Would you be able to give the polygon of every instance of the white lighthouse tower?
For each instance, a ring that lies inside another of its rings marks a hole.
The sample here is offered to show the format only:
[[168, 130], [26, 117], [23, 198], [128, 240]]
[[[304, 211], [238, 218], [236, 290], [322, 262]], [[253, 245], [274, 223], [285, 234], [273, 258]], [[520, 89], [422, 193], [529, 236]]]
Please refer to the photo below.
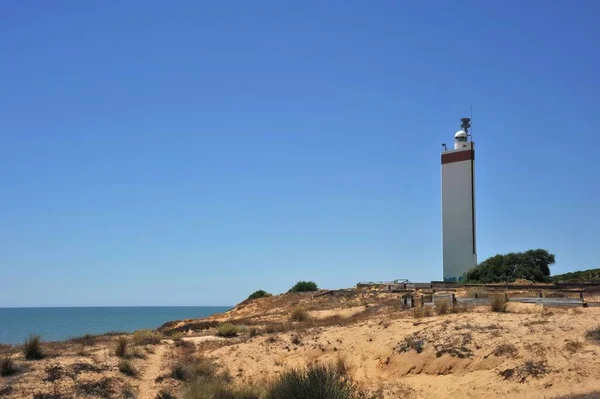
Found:
[[455, 282], [463, 280], [466, 272], [477, 265], [476, 244], [474, 157], [474, 142], [469, 140], [470, 118], [461, 118], [461, 129], [454, 135], [454, 149], [445, 149], [441, 154], [442, 194], [442, 224], [443, 246], [443, 275], [444, 281]]

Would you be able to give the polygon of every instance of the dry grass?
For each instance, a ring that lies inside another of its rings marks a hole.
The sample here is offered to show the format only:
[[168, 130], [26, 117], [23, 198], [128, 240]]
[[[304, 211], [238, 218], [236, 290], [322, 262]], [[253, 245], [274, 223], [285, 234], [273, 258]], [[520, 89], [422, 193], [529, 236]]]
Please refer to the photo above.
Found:
[[23, 354], [27, 360], [38, 360], [43, 358], [44, 356], [41, 349], [41, 339], [39, 335], [31, 335], [29, 339], [26, 340], [23, 346]]
[[500, 345], [494, 349], [493, 354], [498, 357], [502, 356], [511, 357], [509, 358], [515, 357], [518, 353], [518, 351], [516, 347], [512, 344], [502, 344]]
[[587, 331], [585, 337], [590, 341], [597, 344], [600, 344], [600, 324], [599, 326], [594, 328]]
[[490, 308], [492, 312], [499, 312], [503, 313], [507, 311], [507, 303], [506, 299], [502, 296], [495, 296], [494, 298], [493, 296], [491, 303]]
[[12, 356], [11, 354], [7, 354], [0, 357], [0, 376], [4, 376], [3, 377], [12, 375], [16, 373], [17, 371], [14, 361], [12, 360]]
[[83, 346], [93, 346], [96, 344], [97, 340], [95, 335], [90, 334], [86, 334], [84, 335], [79, 337], [71, 338], [69, 341], [73, 343], [82, 345]]
[[137, 371], [129, 360], [124, 359], [120, 361], [119, 366], [119, 371], [124, 374], [128, 376], [134, 377], [137, 375]]
[[448, 313], [450, 309], [451, 305], [450, 306], [450, 301], [446, 300], [441, 300], [436, 303], [436, 310], [438, 314], [439, 315], [443, 315]]
[[584, 346], [582, 342], [570, 340], [566, 342], [565, 346], [565, 350], [569, 351], [571, 353], [575, 353], [581, 350], [583, 347]]
[[307, 312], [304, 309], [300, 308], [295, 308], [292, 312], [289, 318], [293, 321], [300, 322], [304, 322], [308, 320], [309, 320], [309, 316]]
[[507, 369], [500, 372], [499, 375], [506, 379], [513, 379], [520, 383], [525, 383], [530, 376], [537, 379], [550, 372], [550, 370], [547, 365], [546, 361], [531, 361], [526, 361], [526, 362], [515, 368]]
[[162, 334], [158, 332], [150, 330], [139, 330], [134, 332], [132, 340], [134, 345], [155, 345], [159, 344], [163, 338]]
[[118, 338], [117, 345], [115, 349], [115, 355], [118, 357], [125, 357], [127, 353], [128, 342], [127, 338], [122, 336]]

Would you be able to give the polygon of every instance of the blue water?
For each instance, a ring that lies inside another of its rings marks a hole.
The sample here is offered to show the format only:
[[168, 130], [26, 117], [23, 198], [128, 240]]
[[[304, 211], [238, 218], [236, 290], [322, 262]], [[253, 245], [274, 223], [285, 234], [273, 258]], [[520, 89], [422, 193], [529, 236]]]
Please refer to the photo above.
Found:
[[49, 308], [0, 308], [0, 343], [11, 344], [20, 344], [31, 334], [38, 334], [46, 341], [62, 340], [87, 334], [100, 334], [112, 331], [127, 332], [132, 332], [139, 329], [154, 329], [169, 321], [185, 319], [206, 317], [212, 314], [227, 311], [231, 307], [215, 307], [199, 306], [197, 307], [71, 307]]

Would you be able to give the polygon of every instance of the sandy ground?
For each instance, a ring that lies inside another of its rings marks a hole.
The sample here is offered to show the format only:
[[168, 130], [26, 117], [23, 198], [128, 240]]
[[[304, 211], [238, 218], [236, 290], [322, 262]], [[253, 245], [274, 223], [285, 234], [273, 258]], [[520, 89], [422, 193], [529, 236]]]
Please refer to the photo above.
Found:
[[[120, 359], [114, 355], [117, 337], [100, 337], [92, 346], [69, 342], [49, 344], [43, 348], [47, 355], [43, 360], [28, 361], [19, 352], [12, 355], [20, 372], [12, 376], [0, 377], [0, 399], [56, 399], [78, 397], [95, 397], [155, 399], [162, 390], [178, 395], [183, 384], [169, 376], [173, 364], [184, 356], [205, 356], [212, 359], [231, 375], [236, 385], [267, 384], [287, 369], [318, 362], [342, 366], [362, 388], [377, 394], [379, 398], [556, 398], [566, 395], [600, 392], [600, 344], [586, 338], [586, 332], [599, 326], [600, 308], [549, 309], [542, 306], [510, 303], [507, 313], [492, 313], [488, 307], [469, 309], [465, 312], [415, 318], [414, 310], [401, 308], [396, 294], [366, 292], [350, 297], [285, 295], [244, 303], [229, 312], [206, 319], [175, 322], [162, 329], [163, 333], [183, 332], [183, 345], [169, 338], [154, 345], [129, 346], [129, 360], [137, 373], [133, 377], [119, 372]], [[232, 338], [216, 337], [216, 326], [226, 321], [240, 326], [240, 335]], [[290, 322], [290, 315], [295, 308], [306, 310], [310, 320]], [[0, 352], [17, 352], [17, 348], [3, 348]]]

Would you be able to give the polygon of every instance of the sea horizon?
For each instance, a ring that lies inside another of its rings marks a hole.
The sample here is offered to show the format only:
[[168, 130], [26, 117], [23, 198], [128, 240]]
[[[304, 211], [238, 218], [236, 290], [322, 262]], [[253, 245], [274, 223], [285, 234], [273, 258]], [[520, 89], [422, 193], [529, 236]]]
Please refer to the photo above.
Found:
[[119, 332], [130, 333], [142, 329], [155, 329], [168, 322], [185, 319], [203, 318], [232, 309], [233, 306], [168, 306], [126, 306], [56, 306], [34, 307], [0, 307], [0, 343], [11, 345], [20, 344], [32, 334], [40, 335], [43, 341], [60, 341], [88, 334], [100, 335], [111, 332]]

